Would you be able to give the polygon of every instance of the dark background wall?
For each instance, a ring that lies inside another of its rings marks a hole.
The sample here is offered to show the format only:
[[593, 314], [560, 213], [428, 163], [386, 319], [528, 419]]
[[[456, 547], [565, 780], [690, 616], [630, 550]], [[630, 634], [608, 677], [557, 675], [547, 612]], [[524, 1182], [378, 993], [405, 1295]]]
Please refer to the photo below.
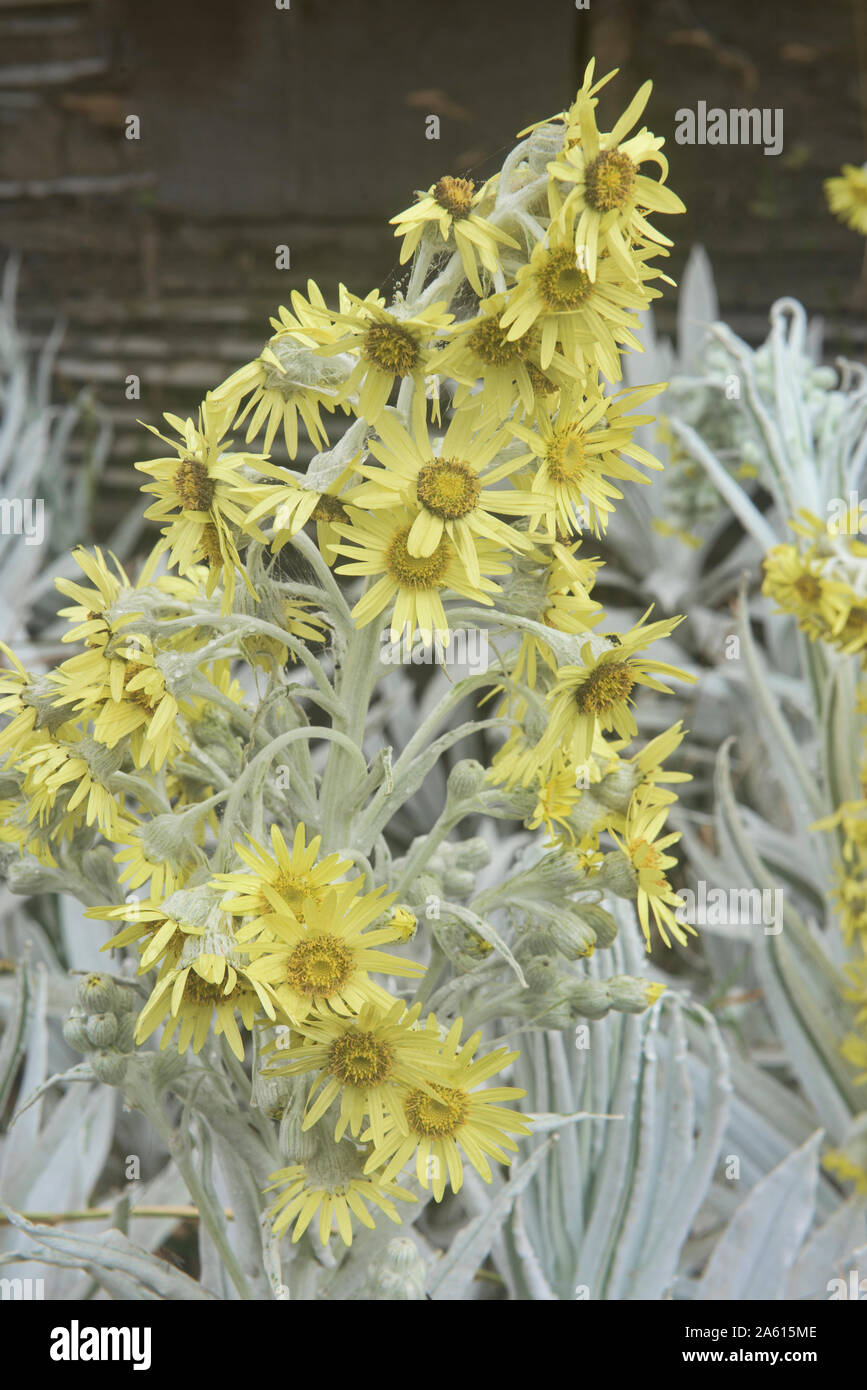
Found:
[[[261, 0], [0, 0], [0, 242], [23, 253], [21, 322], [36, 342], [60, 312], [68, 324], [59, 362], [61, 388], [71, 393], [90, 381], [117, 424], [112, 486], [137, 485], [129, 465], [140, 449], [132, 418], [156, 420], [163, 409], [193, 410], [203, 391], [259, 349], [273, 308], [312, 275], [329, 293], [340, 278], [362, 292], [394, 278], [397, 249], [385, 220], [443, 172], [490, 174], [522, 126], [567, 105], [592, 53], [601, 71], [620, 66], [601, 110], [613, 119], [646, 76], [655, 80], [647, 123], [666, 138], [672, 181], [690, 209], [676, 224], [675, 277], [693, 241], [705, 243], [716, 271], [723, 312], [746, 337], [760, 338], [772, 298], [788, 292], [827, 317], [831, 346], [863, 353], [865, 319], [852, 303], [864, 242], [829, 218], [821, 181], [844, 163], [865, 160], [865, 5], [862, 0], [760, 4], [745, 0], [592, 0], [585, 11], [569, 0], [290, 0], [289, 10]], [[714, 106], [783, 107], [785, 144], [778, 158], [753, 147], [690, 147], [674, 144], [675, 112], [703, 100]], [[129, 372], [142, 376], [142, 401], [125, 402], [122, 381]], [[291, 270], [275, 269], [276, 244], [291, 246]], [[425, 139], [425, 116], [440, 116], [441, 140]], [[129, 115], [140, 117], [141, 139], [124, 138]], [[671, 294], [659, 318], [670, 327], [675, 300]]]

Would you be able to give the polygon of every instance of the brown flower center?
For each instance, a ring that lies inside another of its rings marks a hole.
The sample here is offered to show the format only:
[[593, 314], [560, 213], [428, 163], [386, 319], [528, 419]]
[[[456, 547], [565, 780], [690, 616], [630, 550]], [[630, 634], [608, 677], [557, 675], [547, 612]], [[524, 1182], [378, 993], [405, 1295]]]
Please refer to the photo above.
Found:
[[541, 298], [550, 311], [568, 311], [580, 308], [586, 303], [592, 292], [593, 286], [587, 274], [577, 266], [574, 252], [566, 247], [548, 253], [543, 262], [536, 272], [536, 280]]
[[631, 669], [628, 662], [611, 662], [600, 666], [590, 672], [585, 681], [579, 686], [575, 697], [579, 710], [583, 714], [597, 714], [609, 710], [612, 706], [628, 697], [635, 683]]
[[625, 206], [633, 191], [636, 175], [636, 167], [630, 156], [619, 150], [601, 151], [587, 166], [585, 172], [585, 198], [590, 207], [601, 213]]
[[433, 1083], [431, 1089], [437, 1093], [435, 1097], [420, 1090], [413, 1090], [406, 1099], [405, 1109], [410, 1128], [417, 1134], [425, 1138], [440, 1139], [453, 1137], [468, 1118], [470, 1109], [470, 1096], [462, 1089]]
[[481, 482], [473, 468], [467, 463], [458, 459], [435, 458], [420, 469], [417, 479], [417, 495], [419, 503], [432, 513], [445, 520], [459, 519], [470, 513], [477, 504], [481, 491]]
[[360, 1087], [370, 1087], [378, 1085], [388, 1077], [393, 1067], [394, 1056], [392, 1048], [384, 1041], [371, 1032], [352, 1031], [335, 1040], [329, 1050], [329, 1068], [342, 1084]]
[[444, 536], [432, 554], [427, 556], [414, 556], [409, 553], [407, 542], [411, 527], [407, 525], [399, 529], [394, 535], [386, 548], [385, 557], [386, 572], [403, 587], [415, 589], [435, 588], [443, 585], [452, 557], [452, 549]]
[[389, 375], [402, 377], [411, 373], [418, 365], [420, 358], [419, 345], [410, 331], [395, 322], [383, 323], [375, 322], [367, 329], [362, 344], [362, 353], [366, 360], [379, 370]]
[[473, 180], [467, 180], [450, 176], [444, 176], [436, 184], [433, 195], [436, 202], [450, 213], [455, 219], [462, 219], [469, 215], [473, 204], [474, 184]]
[[174, 485], [184, 510], [205, 512], [209, 510], [216, 490], [216, 485], [209, 475], [206, 465], [198, 460], [183, 460], [174, 473]]
[[354, 969], [352, 956], [342, 941], [334, 935], [324, 933], [300, 942], [292, 949], [287, 962], [286, 971], [287, 984], [297, 992], [310, 997], [319, 995], [327, 998], [337, 993], [352, 976]]

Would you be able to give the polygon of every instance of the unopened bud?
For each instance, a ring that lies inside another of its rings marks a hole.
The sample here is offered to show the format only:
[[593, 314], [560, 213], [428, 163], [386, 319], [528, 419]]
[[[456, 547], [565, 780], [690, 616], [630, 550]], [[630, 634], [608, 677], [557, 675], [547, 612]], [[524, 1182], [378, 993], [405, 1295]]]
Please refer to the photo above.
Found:
[[128, 1062], [128, 1058], [113, 1049], [101, 1049], [90, 1054], [87, 1059], [96, 1077], [105, 1084], [112, 1085], [120, 1085], [125, 1077]]
[[107, 1012], [92, 1015], [88, 1017], [85, 1025], [87, 1036], [92, 1047], [99, 1049], [105, 1048], [114, 1043], [118, 1029], [118, 1020], [114, 1013]]
[[114, 1011], [117, 1006], [122, 1004], [122, 992], [110, 976], [102, 973], [92, 973], [79, 980], [78, 995], [81, 1006], [87, 1014], [100, 1014]]

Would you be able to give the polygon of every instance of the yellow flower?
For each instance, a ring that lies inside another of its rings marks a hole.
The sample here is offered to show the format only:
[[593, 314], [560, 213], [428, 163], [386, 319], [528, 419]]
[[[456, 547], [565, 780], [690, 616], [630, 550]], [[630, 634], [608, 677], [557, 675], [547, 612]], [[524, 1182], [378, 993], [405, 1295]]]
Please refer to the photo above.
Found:
[[[532, 816], [525, 822], [527, 829], [534, 830], [544, 823], [551, 841], [561, 838], [568, 843], [575, 843], [575, 830], [569, 823], [569, 817], [583, 794], [583, 789], [577, 785], [575, 769], [572, 765], [564, 762], [552, 771], [549, 776], [540, 783], [537, 804]], [[557, 826], [562, 827], [558, 833]]]
[[235, 915], [252, 916], [253, 922], [238, 932], [238, 940], [245, 940], [262, 930], [261, 918], [269, 914], [287, 910], [302, 924], [305, 920], [305, 912], [311, 904], [322, 904], [326, 892], [354, 866], [335, 852], [317, 862], [322, 836], [314, 836], [307, 845], [305, 824], [299, 823], [295, 830], [291, 851], [287, 847], [282, 831], [276, 824], [271, 826], [270, 837], [273, 855], [249, 836], [250, 847], [236, 841], [235, 850], [250, 872], [236, 871], [215, 874], [211, 881], [216, 888], [229, 895], [221, 903], [222, 909]]
[[383, 943], [400, 939], [397, 929], [387, 925], [371, 928], [370, 924], [380, 917], [394, 899], [394, 894], [383, 896], [383, 888], [359, 897], [357, 882], [347, 882], [328, 889], [320, 902], [305, 899], [303, 923], [284, 906], [262, 916], [263, 937], [243, 949], [254, 957], [248, 973], [260, 983], [291, 1022], [298, 1025], [315, 1010], [327, 1008], [344, 1016], [357, 1013], [366, 1002], [388, 1007], [393, 1002], [385, 990], [369, 978], [370, 971], [409, 977], [423, 973], [422, 965], [378, 950]]
[[625, 455], [656, 471], [663, 467], [649, 452], [633, 442], [632, 435], [637, 426], [648, 423], [651, 417], [626, 414], [660, 391], [662, 386], [650, 386], [605, 397], [597, 389], [587, 395], [564, 390], [555, 409], [543, 404], [536, 408], [532, 429], [518, 423], [510, 423], [509, 430], [530, 448], [539, 463], [530, 487], [538, 505], [531, 519], [531, 532], [544, 522], [550, 532], [559, 532], [569, 536], [589, 526], [598, 537], [605, 530], [616, 499], [622, 498], [622, 492], [610, 480], [646, 483], [650, 480], [626, 460]]
[[395, 507], [386, 514], [353, 514], [351, 526], [335, 522], [335, 528], [345, 541], [334, 548], [337, 554], [348, 556], [351, 562], [336, 566], [340, 573], [382, 577], [362, 595], [352, 611], [356, 626], [364, 627], [393, 604], [390, 629], [392, 642], [419, 631], [426, 642], [431, 643], [435, 632], [448, 642], [448, 624], [441, 596], [448, 589], [481, 604], [491, 605], [498, 586], [486, 576], [507, 573], [510, 566], [502, 560], [502, 548], [482, 539], [475, 544], [480, 573], [478, 584], [471, 581], [455, 547], [444, 534], [431, 554], [417, 557], [409, 551], [409, 538], [419, 512]]
[[[644, 240], [667, 246], [673, 244], [647, 221], [647, 212], [684, 213], [684, 204], [664, 183], [668, 170], [667, 159], [659, 152], [664, 141], [644, 128], [629, 139], [625, 138], [639, 120], [652, 90], [652, 82], [644, 83], [610, 133], [600, 135], [595, 118], [595, 102], [586, 94], [581, 94], [571, 116], [562, 154], [548, 165], [551, 217], [578, 216], [575, 225], [575, 248], [591, 280], [595, 280], [599, 249], [610, 252], [623, 274], [633, 280], [638, 272], [632, 242]], [[659, 182], [641, 173], [640, 165], [649, 161], [657, 165], [661, 176]], [[571, 185], [564, 204], [553, 180]]]
[[384, 415], [377, 426], [380, 439], [371, 441], [370, 449], [383, 467], [362, 466], [358, 469], [368, 481], [347, 494], [349, 502], [375, 511], [392, 511], [401, 505], [416, 513], [406, 543], [410, 558], [434, 556], [444, 537], [453, 545], [471, 586], [482, 583], [477, 542], [488, 541], [512, 551], [528, 550], [531, 543], [498, 515], [525, 516], [537, 505], [527, 492], [494, 486], [510, 476], [527, 459], [525, 454], [491, 466], [508, 439], [490, 418], [480, 424], [477, 412], [456, 412], [442, 440], [431, 442], [426, 426], [414, 439], [393, 416]]
[[341, 1104], [333, 1137], [341, 1139], [348, 1126], [353, 1137], [359, 1135], [365, 1115], [369, 1117], [375, 1144], [383, 1144], [386, 1125], [393, 1122], [408, 1133], [403, 1107], [409, 1088], [425, 1088], [438, 1063], [439, 1043], [428, 1030], [415, 1027], [421, 1005], [409, 1009], [400, 1001], [387, 1010], [377, 1005], [363, 1005], [357, 1017], [348, 1019], [333, 1015], [310, 1015], [303, 1023], [303, 1039], [300, 1045], [280, 1054], [280, 1063], [269, 1070], [270, 1075], [317, 1073], [309, 1095], [303, 1129], [307, 1129], [319, 1120], [339, 1096]]
[[100, 948], [106, 951], [137, 944], [140, 952], [139, 974], [143, 974], [158, 964], [168, 964], [169, 969], [176, 968], [189, 936], [202, 937], [204, 928], [182, 920], [164, 911], [159, 897], [149, 901], [131, 901], [118, 906], [91, 908], [85, 911], [86, 917], [112, 922], [119, 921], [127, 923]]
[[339, 1148], [322, 1151], [306, 1162], [287, 1166], [270, 1175], [269, 1190], [280, 1187], [285, 1189], [268, 1210], [275, 1236], [281, 1235], [294, 1220], [293, 1244], [298, 1242], [315, 1216], [319, 1214], [318, 1237], [323, 1246], [329, 1242], [334, 1222], [345, 1246], [350, 1246], [353, 1238], [352, 1216], [372, 1230], [374, 1223], [366, 1204], [371, 1203], [396, 1224], [402, 1224], [393, 1199], [414, 1202], [418, 1199], [411, 1193], [395, 1184], [377, 1178], [364, 1178], [362, 1171], [362, 1157], [351, 1143], [345, 1141]]
[[81, 735], [71, 726], [64, 726], [64, 738], [38, 737], [30, 740], [17, 761], [17, 766], [26, 773], [23, 792], [29, 798], [28, 815], [44, 824], [48, 814], [59, 798], [65, 813], [88, 826], [95, 824], [107, 837], [114, 838], [120, 821], [122, 803], [108, 785], [111, 774], [119, 769], [120, 761], [93, 739]]
[[761, 592], [777, 601], [780, 611], [792, 614], [800, 627], [811, 639], [822, 638], [826, 640], [845, 623], [849, 609], [848, 598], [851, 592], [846, 584], [824, 577], [823, 561], [816, 557], [802, 556], [796, 544], [781, 544], [768, 551], [763, 562], [765, 573]]
[[477, 317], [455, 325], [448, 335], [447, 346], [436, 358], [436, 371], [441, 376], [453, 378], [459, 383], [454, 399], [455, 406], [476, 408], [480, 400], [484, 408], [491, 411], [498, 423], [506, 420], [519, 400], [525, 412], [530, 413], [538, 401], [544, 399], [565, 385], [581, 383], [583, 373], [560, 352], [555, 351], [544, 373], [539, 363], [540, 335], [536, 332], [529, 332], [518, 338], [511, 338], [500, 321], [508, 300], [504, 292], [482, 301]]
[[476, 258], [492, 277], [500, 271], [499, 246], [518, 248], [520, 243], [472, 210], [486, 198], [486, 188], [476, 191], [474, 181], [445, 175], [425, 193], [417, 192], [417, 204], [389, 220], [396, 227], [395, 236], [404, 238], [400, 259], [402, 265], [413, 255], [426, 227], [437, 228], [442, 241], [447, 242], [459, 253], [466, 277], [477, 294], [483, 294]]
[[87, 713], [93, 720], [92, 737], [111, 750], [128, 737], [135, 766], [140, 768], [148, 764], [155, 770], [186, 745], [178, 724], [179, 704], [168, 688], [150, 638], [125, 632], [112, 645], [110, 658], [98, 649], [89, 650], [64, 662], [49, 675], [56, 692], [54, 703], [59, 706], [72, 704], [76, 713]]
[[191, 1044], [195, 1054], [201, 1051], [212, 1025], [215, 1036], [224, 1034], [233, 1053], [243, 1062], [244, 1046], [235, 1016], [237, 1010], [246, 1029], [251, 1030], [257, 1014], [262, 1010], [272, 1021], [276, 1015], [267, 991], [248, 969], [233, 958], [208, 952], [200, 954], [186, 964], [182, 955], [179, 965], [165, 973], [155, 986], [137, 1021], [136, 1042], [140, 1044], [147, 1039], [164, 1020], [169, 1019], [160, 1044], [161, 1050], [166, 1049], [178, 1031], [178, 1051], [183, 1054]]
[[297, 454], [299, 416], [315, 449], [327, 446], [328, 440], [320, 415], [320, 406], [333, 413], [342, 388], [353, 366], [352, 358], [335, 356], [332, 360], [325, 360], [315, 352], [323, 341], [323, 315], [327, 315], [327, 306], [317, 286], [311, 279], [308, 283], [309, 303], [295, 290], [291, 297], [294, 314], [284, 307], [279, 309], [279, 317], [271, 321], [276, 331], [257, 358], [234, 373], [211, 393], [213, 400], [227, 403], [234, 415], [245, 395], [250, 397], [234, 423], [239, 428], [250, 414], [245, 442], [250, 443], [264, 426], [263, 453], [269, 454], [278, 429], [282, 427], [288, 454], [293, 460]]
[[626, 856], [636, 876], [636, 896], [639, 919], [648, 952], [651, 948], [651, 917], [665, 945], [670, 947], [669, 931], [681, 945], [688, 945], [688, 934], [697, 935], [694, 926], [679, 921], [672, 910], [683, 907], [683, 901], [673, 890], [666, 877], [666, 871], [677, 863], [676, 858], [665, 853], [666, 849], [681, 838], [677, 831], [661, 835], [670, 807], [656, 803], [643, 788], [633, 796], [626, 819], [623, 844], [612, 831], [612, 837]]
[[[113, 856], [118, 866], [118, 883], [131, 892], [147, 884], [151, 895], [159, 901], [186, 883], [195, 868], [205, 863], [205, 856], [187, 836], [178, 833], [176, 813], [142, 820], [127, 818], [120, 820], [112, 838], [121, 847]], [[205, 818], [205, 813], [200, 814], [195, 806], [188, 814], [194, 825]], [[203, 827], [196, 836], [200, 841], [203, 837]]]
[[630, 708], [635, 687], [641, 685], [670, 694], [669, 688], [656, 677], [661, 674], [692, 682], [698, 678], [669, 664], [650, 660], [636, 654], [644, 645], [668, 636], [682, 619], [669, 619], [644, 626], [649, 610], [631, 630], [607, 649], [594, 654], [592, 642], [586, 642], [580, 651], [582, 664], [561, 667], [555, 684], [547, 697], [548, 723], [538, 747], [540, 760], [550, 767], [550, 759], [566, 749], [577, 766], [585, 762], [591, 754], [596, 731], [613, 731], [621, 738], [630, 740], [637, 732], [637, 726]]
[[850, 164], [842, 165], [841, 174], [824, 181], [824, 188], [829, 208], [836, 217], [847, 226], [867, 237], [867, 165], [859, 167]]
[[388, 311], [371, 300], [351, 296], [349, 310], [332, 316], [333, 322], [344, 327], [344, 334], [334, 342], [318, 349], [318, 354], [331, 356], [341, 352], [350, 352], [357, 356], [356, 364], [344, 385], [341, 400], [350, 400], [357, 395], [356, 413], [372, 424], [377, 423], [397, 382], [412, 381], [415, 387], [413, 398], [413, 419], [420, 428], [426, 417], [425, 377], [432, 359], [431, 348], [438, 334], [452, 322], [454, 316], [444, 311], [444, 303], [436, 303], [413, 315], [402, 313], [394, 306]]
[[621, 379], [620, 343], [639, 351], [643, 349], [632, 330], [639, 328], [635, 312], [645, 309], [660, 293], [644, 282], [660, 273], [647, 267], [648, 251], [635, 250], [636, 279], [627, 278], [610, 253], [600, 255], [594, 281], [577, 262], [571, 216], [565, 216], [562, 224], [551, 224], [544, 240], [537, 242], [527, 263], [518, 270], [516, 287], [511, 291], [500, 323], [514, 340], [537, 327], [541, 330], [540, 366], [546, 372], [560, 343], [566, 359], [584, 364], [585, 373], [601, 370], [611, 382]]
[[341, 496], [344, 486], [355, 470], [357, 459], [353, 459], [339, 477], [324, 490], [312, 483], [303, 475], [296, 475], [281, 485], [264, 489], [262, 499], [248, 513], [247, 525], [258, 523], [265, 515], [274, 514], [271, 548], [275, 554], [312, 519], [317, 525], [317, 545], [324, 556], [328, 560], [330, 548], [340, 539], [333, 523], [347, 520], [349, 515]]
[[[459, 1191], [463, 1181], [462, 1154], [486, 1182], [492, 1182], [488, 1156], [508, 1166], [511, 1160], [507, 1151], [518, 1152], [510, 1133], [529, 1134], [530, 1126], [519, 1112], [503, 1107], [499, 1102], [520, 1099], [526, 1092], [514, 1087], [476, 1089], [520, 1054], [501, 1048], [475, 1061], [471, 1060], [482, 1038], [479, 1031], [460, 1046], [462, 1019], [457, 1019], [441, 1044], [440, 1061], [443, 1071], [426, 1089], [410, 1089], [403, 1105], [409, 1132], [405, 1133], [395, 1119], [389, 1127], [383, 1143], [375, 1145], [365, 1167], [366, 1173], [382, 1168], [382, 1181], [394, 1179], [415, 1154], [417, 1179], [426, 1188], [432, 1185], [434, 1200], [441, 1201], [448, 1180], [453, 1191]], [[433, 1015], [429, 1016], [427, 1029], [436, 1038], [439, 1030]]]
[[57, 714], [53, 708], [53, 689], [47, 677], [31, 675], [7, 645], [0, 640], [0, 650], [11, 664], [10, 668], [0, 668], [0, 715], [12, 716], [0, 732], [0, 755], [20, 752], [33, 732], [47, 727], [50, 732], [60, 734], [69, 717], [65, 713]]
[[161, 530], [171, 563], [184, 575], [202, 559], [208, 566], [206, 593], [210, 596], [221, 576], [224, 584], [223, 612], [231, 611], [236, 572], [240, 573], [252, 593], [237, 550], [236, 533], [247, 524], [248, 514], [261, 495], [261, 486], [248, 480], [243, 471], [246, 467], [268, 477], [281, 478], [281, 471], [268, 463], [262, 455], [224, 452], [230, 441], [223, 442], [232, 417], [231, 402], [218, 401], [209, 395], [199, 409], [198, 423], [168, 414], [164, 417], [181, 438], [177, 444], [150, 425], [146, 428], [177, 451], [175, 456], [135, 463], [136, 468], [153, 476], [154, 482], [143, 485], [142, 491], [156, 494], [157, 500], [143, 514], [149, 519], [165, 523]]

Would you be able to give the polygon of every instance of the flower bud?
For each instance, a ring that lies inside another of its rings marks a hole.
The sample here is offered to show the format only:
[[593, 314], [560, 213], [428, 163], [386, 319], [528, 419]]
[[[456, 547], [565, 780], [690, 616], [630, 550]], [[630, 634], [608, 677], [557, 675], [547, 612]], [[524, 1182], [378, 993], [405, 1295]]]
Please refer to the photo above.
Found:
[[618, 925], [611, 913], [597, 904], [589, 903], [579, 900], [572, 909], [573, 913], [577, 916], [593, 930], [596, 939], [595, 943], [598, 948], [606, 949], [612, 945], [618, 934]]
[[592, 954], [596, 943], [596, 935], [592, 928], [578, 917], [568, 914], [550, 924], [549, 933], [553, 946], [568, 960], [576, 960]]
[[99, 1049], [104, 1049], [114, 1043], [118, 1029], [118, 1020], [114, 1013], [107, 1012], [90, 1015], [87, 1019], [85, 1026], [87, 1037], [92, 1047]]
[[492, 855], [491, 847], [486, 839], [481, 836], [475, 836], [463, 841], [455, 847], [454, 863], [461, 869], [477, 871], [488, 866], [491, 861]]
[[119, 1016], [117, 1022], [117, 1032], [113, 1044], [120, 1053], [132, 1053], [135, 1049], [135, 1035], [137, 1020], [137, 1012], [126, 1012]]
[[464, 759], [455, 764], [448, 777], [447, 790], [448, 799], [457, 802], [469, 801], [475, 797], [485, 784], [487, 775], [486, 770], [481, 763], [472, 759]]
[[81, 978], [78, 987], [78, 996], [81, 1007], [88, 1014], [99, 1014], [113, 1012], [118, 1005], [122, 1006], [122, 992], [112, 978], [107, 974], [95, 972]]
[[128, 1059], [114, 1049], [108, 1048], [95, 1051], [88, 1055], [87, 1060], [97, 1078], [105, 1084], [112, 1085], [120, 1085], [126, 1073], [128, 1063]]
[[599, 871], [598, 882], [619, 897], [635, 900], [638, 895], [639, 878], [631, 861], [626, 854], [618, 850], [604, 855]]
[[397, 1301], [416, 1301], [424, 1298], [426, 1266], [412, 1240], [406, 1238], [391, 1240], [371, 1271], [367, 1286], [370, 1299]]
[[406, 891], [407, 900], [413, 909], [418, 908], [424, 909], [429, 899], [433, 897], [442, 897], [443, 891], [440, 879], [428, 873], [419, 875], [408, 887]]
[[57, 870], [43, 865], [35, 859], [14, 859], [8, 866], [6, 873], [6, 880], [11, 891], [18, 894], [31, 895], [57, 891], [63, 885]]
[[446, 896], [457, 899], [467, 898], [473, 891], [475, 886], [475, 875], [469, 871], [457, 868], [451, 868], [444, 874], [443, 885]]
[[641, 777], [640, 769], [630, 762], [621, 762], [615, 769], [607, 774], [593, 786], [593, 796], [596, 801], [606, 808], [625, 814], [628, 810], [633, 792]]
[[81, 1010], [73, 1007], [63, 1024], [62, 1028], [63, 1036], [68, 1045], [76, 1051], [83, 1053], [89, 1050], [91, 1046], [86, 1030], [85, 1016]]

